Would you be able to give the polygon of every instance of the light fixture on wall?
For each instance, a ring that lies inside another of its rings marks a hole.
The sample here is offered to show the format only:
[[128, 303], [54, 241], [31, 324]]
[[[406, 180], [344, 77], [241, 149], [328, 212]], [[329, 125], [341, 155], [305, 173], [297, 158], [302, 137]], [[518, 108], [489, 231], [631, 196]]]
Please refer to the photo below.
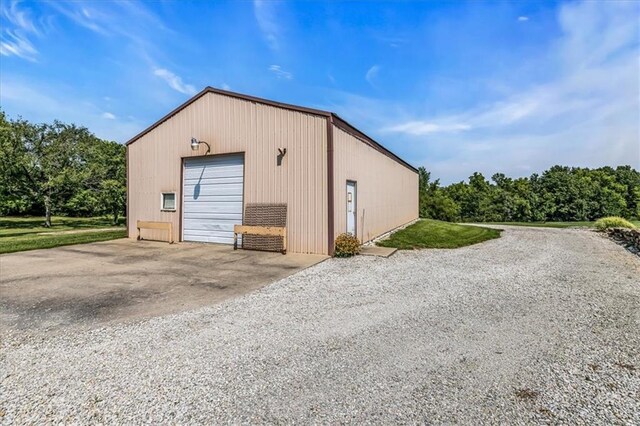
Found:
[[287, 148], [278, 148], [277, 165], [280, 166], [282, 165], [282, 160], [286, 154], [287, 152]]
[[191, 140], [191, 148], [193, 151], [197, 151], [199, 149], [199, 145], [201, 144], [205, 144], [207, 146], [207, 150], [205, 154], [205, 155], [209, 153], [210, 153], [211, 149], [210, 145], [207, 142], [203, 141], [198, 141], [196, 138], [192, 137]]

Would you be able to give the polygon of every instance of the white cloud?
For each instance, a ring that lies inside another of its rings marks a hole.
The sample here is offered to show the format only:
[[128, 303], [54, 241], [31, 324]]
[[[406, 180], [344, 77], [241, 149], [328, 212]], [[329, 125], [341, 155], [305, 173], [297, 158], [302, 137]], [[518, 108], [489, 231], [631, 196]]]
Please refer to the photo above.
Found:
[[47, 7], [53, 9], [57, 15], [68, 20], [77, 25], [107, 38], [121, 37], [125, 39], [128, 46], [134, 47], [142, 59], [146, 59], [153, 53], [164, 49], [155, 45], [154, 41], [162, 35], [171, 35], [174, 40], [179, 37], [176, 33], [170, 30], [158, 16], [149, 10], [141, 2], [127, 1], [99, 2], [56, 1], [46, 3]]
[[88, 9], [86, 5], [60, 2], [53, 2], [48, 5], [53, 7], [56, 11], [72, 21], [78, 25], [97, 33], [108, 36], [109, 32], [105, 27], [104, 22], [107, 14], [101, 14], [96, 11], [92, 12]]
[[436, 123], [421, 121], [411, 121], [404, 123], [382, 129], [383, 131], [404, 133], [415, 136], [424, 135], [435, 133], [441, 133], [456, 132], [470, 130], [471, 126], [464, 124], [450, 124]]
[[278, 65], [270, 65], [268, 69], [273, 73], [275, 74], [277, 78], [281, 79], [285, 79], [289, 80], [293, 79], [293, 74], [290, 72], [284, 70]]
[[227, 91], [231, 90], [231, 87], [226, 83], [222, 83], [221, 87], [223, 90], [227, 90]]
[[280, 25], [278, 24], [276, 7], [277, 3], [272, 1], [258, 0], [254, 0], [253, 5], [255, 18], [262, 33], [270, 49], [275, 50], [279, 50]]
[[111, 120], [115, 120], [117, 117], [112, 113], [108, 112], [104, 112], [102, 115], [102, 118]]
[[[34, 122], [49, 122], [55, 119], [84, 125], [101, 137], [124, 141], [149, 124], [148, 119], [143, 123], [130, 116], [131, 111], [139, 111], [145, 105], [155, 105], [157, 115], [175, 103], [175, 91], [156, 89], [169, 81], [151, 77], [154, 71], [167, 61], [168, 52], [180, 46], [195, 50], [196, 45], [188, 34], [178, 33], [167, 27], [160, 17], [142, 3], [135, 1], [96, 2], [56, 1], [29, 2], [2, 0], [0, 4], [0, 64], [0, 103], [2, 109], [13, 116], [20, 115]], [[27, 81], [5, 56], [22, 54], [25, 59], [49, 61], [50, 42], [78, 30], [82, 34], [101, 39], [100, 62], [109, 67], [114, 75], [113, 84], [105, 86], [113, 100], [103, 99], [105, 93], [98, 93], [89, 86], [73, 84], [68, 74], [34, 73]], [[180, 90], [195, 93], [193, 86], [178, 80], [171, 83]], [[122, 102], [120, 91], [124, 90], [130, 98], [128, 102]], [[115, 119], [106, 118], [105, 111], [114, 114]], [[16, 36], [21, 42], [11, 38], [9, 34]], [[95, 99], [94, 105], [87, 99]]]
[[42, 33], [38, 28], [31, 18], [29, 9], [21, 9], [19, 1], [11, 1], [8, 6], [3, 1], [0, 11], [1, 25], [3, 29], [0, 35], [0, 55], [7, 56], [16, 56], [31, 61], [36, 61], [38, 54], [37, 50], [29, 39], [30, 35], [40, 36]]
[[39, 34], [40, 32], [30, 17], [30, 12], [19, 7], [20, 2], [15, 0], [10, 2], [10, 6], [6, 8], [6, 4], [2, 4], [2, 15], [15, 27], [31, 33]]
[[2, 76], [2, 90], [0, 94], [0, 103], [9, 110], [19, 111], [19, 114], [33, 122], [50, 122], [56, 119], [86, 127], [99, 137], [120, 142], [124, 142], [142, 130], [146, 126], [134, 117], [107, 119], [96, 105], [85, 99], [72, 94], [73, 90], [67, 87], [43, 83], [39, 84], [21, 79]]
[[[115, 56], [120, 59], [125, 51], [133, 50], [140, 68], [146, 69], [159, 61], [155, 57], [166, 57], [167, 44], [180, 45], [189, 44], [186, 36], [169, 29], [160, 18], [141, 3], [135, 1], [89, 2], [65, 1], [61, 0], [39, 2], [37, 7], [28, 7], [22, 1], [0, 1], [0, 54], [4, 56], [16, 56], [32, 61], [37, 61], [39, 54], [35, 37], [41, 38], [43, 47], [45, 37], [54, 32], [66, 32], [68, 26], [78, 26], [102, 36], [115, 46]], [[103, 55], [108, 56], [112, 52], [106, 51]], [[126, 65], [133, 68], [135, 64], [131, 63]]]
[[379, 72], [381, 67], [378, 65], [374, 65], [366, 72], [365, 77], [366, 80], [370, 85], [374, 86], [374, 81], [377, 76]]
[[520, 16], [516, 19], [521, 22], [525, 22], [529, 20], [529, 17], [527, 16]]
[[162, 79], [173, 89], [181, 93], [189, 95], [194, 95], [196, 91], [195, 87], [192, 85], [184, 83], [181, 78], [170, 71], [166, 69], [161, 68], [157, 68], [154, 70], [154, 74]]
[[10, 30], [5, 30], [3, 34], [2, 40], [0, 43], [0, 54], [6, 56], [14, 55], [30, 61], [36, 61], [36, 57], [38, 52], [29, 40], [18, 30], [14, 32]]
[[502, 99], [442, 115], [419, 115], [414, 112], [398, 114], [394, 125], [381, 126], [382, 130], [394, 133], [405, 141], [423, 145], [423, 162], [445, 181], [461, 179], [478, 169], [488, 175], [498, 171], [516, 174], [528, 174], [558, 164], [593, 167], [626, 164], [640, 168], [640, 80], [639, 45], [637, 35], [640, 31], [637, 3], [612, 2], [608, 3], [586, 1], [581, 3], [570, 3], [560, 7], [557, 17], [563, 35], [549, 46], [549, 55], [537, 59], [539, 68], [556, 70], [552, 76], [529, 86], [510, 87]]

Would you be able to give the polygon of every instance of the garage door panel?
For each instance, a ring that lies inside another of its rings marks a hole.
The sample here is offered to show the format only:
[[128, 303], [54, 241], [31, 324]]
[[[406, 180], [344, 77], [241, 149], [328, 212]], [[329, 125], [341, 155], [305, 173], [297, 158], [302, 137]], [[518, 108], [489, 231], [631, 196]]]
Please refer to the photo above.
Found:
[[228, 221], [226, 220], [237, 222], [242, 220], [242, 214], [238, 213], [237, 214], [225, 213], [221, 214], [209, 213], [190, 213], [184, 216], [184, 219], [201, 220]]
[[243, 183], [238, 183], [236, 184], [231, 184], [221, 185], [211, 184], [207, 185], [203, 184], [198, 187], [194, 186], [185, 185], [185, 201], [199, 200], [204, 197], [208, 196], [212, 196], [233, 195], [242, 198], [242, 191]]
[[216, 164], [220, 166], [230, 165], [237, 165], [238, 159], [244, 156], [241, 154], [232, 154], [228, 155], [219, 155], [207, 157], [199, 156], [187, 158], [188, 163], [195, 165], [204, 164], [210, 164], [211, 160], [215, 160]]
[[189, 163], [191, 170], [185, 170], [185, 177], [188, 181], [201, 179], [203, 180], [216, 179], [227, 180], [231, 178], [242, 178], [243, 174], [243, 170], [238, 170], [237, 166], [220, 166], [216, 165], [214, 169], [210, 168], [210, 164], [204, 163], [193, 164]]
[[[224, 240], [228, 243], [233, 243], [233, 231], [204, 229], [202, 230], [192, 230], [185, 234], [185, 237], [189, 237], [188, 241], [205, 242], [216, 242], [215, 239]], [[217, 242], [223, 242], [222, 240]]]
[[[190, 202], [186, 201], [184, 205], [187, 213], [228, 213], [235, 214], [240, 213], [238, 206], [240, 203], [240, 210], [241, 208], [242, 200], [241, 199], [237, 201], [203, 201], [199, 200]], [[185, 217], [189, 217], [186, 213]]]
[[240, 195], [230, 194], [228, 195], [222, 194], [217, 195], [215, 194], [212, 195], [202, 195], [197, 198], [193, 199], [185, 198], [184, 202], [189, 203], [195, 205], [204, 205], [204, 203], [242, 203], [242, 196]]
[[201, 231], [221, 231], [234, 233], [233, 232], [235, 224], [234, 221], [226, 221], [226, 223], [223, 221], [218, 221], [214, 223], [212, 222], [199, 222], [189, 229], [190, 232], [197, 233], [201, 233]]
[[231, 184], [243, 181], [242, 180], [242, 175], [232, 175], [228, 174], [224, 175], [215, 177], [209, 177], [195, 176], [191, 177], [187, 176], [184, 176], [184, 181], [185, 185], [189, 185], [194, 186], [198, 184], [205, 184], [216, 183], [221, 185], [226, 184]]
[[236, 166], [228, 165], [230, 166], [222, 166], [218, 165], [215, 169], [208, 168], [208, 163], [201, 163], [194, 165], [192, 170], [187, 171], [186, 177], [190, 179], [199, 179], [224, 178], [237, 177], [242, 176], [242, 172], [238, 170]]
[[205, 215], [199, 214], [197, 215], [192, 215], [186, 219], [194, 220], [193, 227], [189, 229], [199, 229], [205, 224], [237, 224], [237, 220], [242, 220], [242, 215]]
[[[222, 232], [214, 233], [210, 232], [202, 233], [193, 233], [189, 232], [184, 234], [184, 241], [201, 242], [208, 243], [229, 244], [229, 245], [233, 244], [233, 233], [220, 233]], [[241, 244], [241, 240], [239, 240], [239, 244]]]
[[217, 176], [184, 176], [184, 180], [185, 184], [190, 185], [195, 185], [199, 183], [209, 184], [214, 183], [220, 184], [239, 183], [243, 181], [243, 174], [237, 174], [242, 172], [235, 171], [233, 172], [224, 172]]
[[235, 224], [242, 224], [243, 202], [243, 157], [239, 155], [190, 159], [185, 160], [183, 199], [183, 240], [189, 241], [207, 242], [229, 244], [233, 244], [233, 229]]

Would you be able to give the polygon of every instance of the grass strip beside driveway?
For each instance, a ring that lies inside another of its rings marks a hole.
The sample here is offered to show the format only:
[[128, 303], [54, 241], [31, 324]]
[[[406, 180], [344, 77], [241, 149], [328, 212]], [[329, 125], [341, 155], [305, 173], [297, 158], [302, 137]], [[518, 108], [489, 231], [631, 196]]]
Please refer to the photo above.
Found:
[[57, 216], [52, 217], [52, 226], [48, 228], [44, 227], [44, 217], [0, 217], [0, 253], [9, 253], [29, 250], [49, 248], [67, 245], [96, 242], [126, 237], [126, 229], [123, 225], [125, 220], [121, 218], [115, 226], [110, 218], [103, 217], [81, 218], [76, 218]]
[[44, 217], [34, 216], [27, 216], [25, 217], [0, 217], [0, 238], [29, 234], [35, 234], [39, 233], [86, 229], [109, 228], [116, 226], [125, 226], [125, 218], [119, 218], [117, 225], [114, 225], [111, 218], [101, 217], [78, 218], [59, 216], [53, 216], [51, 220], [51, 228], [44, 227]]
[[423, 219], [401, 230], [394, 233], [387, 239], [378, 242], [377, 245], [385, 247], [393, 247], [406, 250], [426, 248], [457, 248], [479, 243], [481, 242], [500, 237], [501, 230], [468, 225], [463, 225], [428, 219]]
[[97, 229], [93, 231], [86, 231], [75, 233], [59, 233], [29, 234], [25, 235], [0, 238], [0, 254], [39, 249], [51, 248], [61, 246], [96, 242], [100, 241], [104, 241], [126, 237], [126, 229], [105, 231]]

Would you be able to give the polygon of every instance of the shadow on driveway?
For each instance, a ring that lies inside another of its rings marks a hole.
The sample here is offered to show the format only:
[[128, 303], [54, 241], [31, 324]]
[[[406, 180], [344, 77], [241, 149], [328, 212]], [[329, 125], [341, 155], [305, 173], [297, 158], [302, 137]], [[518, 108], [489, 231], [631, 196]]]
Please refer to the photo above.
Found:
[[118, 321], [138, 319], [179, 312], [220, 302], [226, 299], [250, 292], [324, 260], [327, 256], [260, 252], [239, 250], [234, 252], [228, 245], [184, 243], [170, 245], [157, 242], [122, 239], [104, 242], [9, 254], [0, 256], [0, 319], [4, 331], [17, 332], [39, 329], [64, 331], [69, 328], [88, 328]]

